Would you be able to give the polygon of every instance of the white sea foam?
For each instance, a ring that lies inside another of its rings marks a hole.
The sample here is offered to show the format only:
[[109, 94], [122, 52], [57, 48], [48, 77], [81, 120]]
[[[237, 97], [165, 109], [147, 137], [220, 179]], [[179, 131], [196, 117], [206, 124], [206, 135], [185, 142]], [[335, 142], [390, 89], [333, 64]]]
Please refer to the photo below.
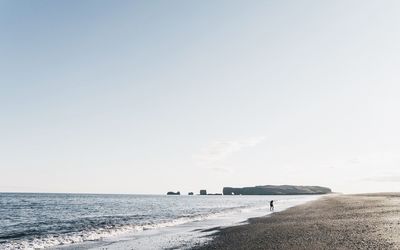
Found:
[[[132, 201], [131, 197], [117, 197], [122, 200], [122, 206], [128, 203], [124, 209], [118, 210], [118, 214], [113, 213], [114, 209], [119, 205], [114, 205], [115, 199], [109, 205], [109, 211], [103, 212], [99, 218], [96, 214], [90, 213], [80, 221], [81, 216], [72, 221], [80, 226], [90, 224], [86, 229], [75, 228], [69, 232], [65, 231], [56, 232], [44, 229], [42, 235], [38, 236], [34, 234], [18, 238], [9, 239], [0, 244], [0, 250], [23, 249], [36, 249], [51, 248], [59, 246], [68, 246], [73, 244], [82, 243], [87, 244], [87, 242], [100, 243], [104, 241], [111, 242], [117, 242], [122, 238], [126, 240], [146, 232], [158, 229], [163, 229], [163, 234], [167, 233], [172, 230], [166, 228], [176, 228], [184, 224], [189, 223], [193, 226], [199, 227], [212, 225], [217, 226], [222, 224], [227, 225], [232, 222], [238, 223], [249, 217], [260, 216], [268, 213], [267, 200], [272, 197], [167, 197], [164, 196], [143, 197], [133, 197], [146, 205], [152, 205], [157, 204], [161, 209], [150, 211], [144, 216], [135, 217], [132, 213], [132, 207], [142, 212], [142, 205]], [[282, 197], [279, 207], [283, 209], [311, 199], [310, 197]], [[116, 224], [112, 221], [102, 226], [101, 222], [108, 221], [109, 218], [136, 218], [126, 224]], [[73, 213], [68, 213], [72, 205], [68, 200], [65, 213], [55, 214], [64, 219], [66, 215], [70, 220]], [[84, 197], [84, 208], [98, 201], [99, 197]], [[186, 231], [184, 238], [178, 234], [172, 237], [183, 239], [188, 235]], [[45, 202], [52, 202], [54, 197], [46, 198]], [[46, 213], [49, 208], [57, 205], [45, 205]], [[168, 210], [170, 204], [174, 204], [179, 207], [174, 207]], [[58, 225], [47, 221], [45, 222], [52, 226]], [[78, 211], [86, 211], [78, 207]], [[167, 219], [174, 216], [177, 219]], [[165, 243], [161, 243], [156, 246], [160, 246]], [[171, 212], [175, 213], [169, 216]], [[164, 240], [159, 238], [155, 240]], [[90, 198], [90, 202], [86, 201]], [[76, 204], [76, 200], [72, 201]], [[213, 221], [210, 225], [209, 221]], [[0, 237], [2, 233], [0, 229]]]
[[[161, 228], [152, 233], [152, 230], [139, 232], [135, 237], [130, 238], [124, 238], [119, 241], [115, 241], [111, 244], [107, 244], [107, 249], [111, 250], [132, 249], [148, 250], [163, 249], [178, 249], [183, 250], [190, 249], [194, 246], [205, 243], [213, 238], [214, 228], [217, 229], [217, 228], [248, 223], [247, 219], [253, 217], [258, 217], [273, 214], [269, 210], [269, 204], [267, 205], [262, 205], [246, 207], [242, 207], [234, 209], [230, 209], [221, 213], [211, 215], [206, 219], [171, 228]], [[279, 212], [288, 208], [294, 206], [319, 198], [321, 196], [309, 196], [288, 200], [284, 199], [280, 199], [276, 202], [278, 203], [275, 211]], [[103, 246], [90, 248], [93, 250], [98, 250], [103, 249]]]
[[19, 240], [4, 244], [5, 245], [0, 245], [0, 249], [3, 250], [22, 249], [27, 250], [42, 249], [62, 245], [81, 243], [87, 241], [94, 241], [127, 234], [131, 234], [136, 232], [180, 225], [186, 223], [200, 221], [215, 218], [223, 214], [225, 215], [233, 213], [248, 211], [252, 209], [257, 209], [257, 207], [250, 208], [242, 207], [236, 208], [225, 209], [222, 211], [208, 214], [193, 216], [187, 215], [180, 218], [155, 224], [137, 225], [126, 225], [115, 228], [99, 228], [94, 230], [78, 232], [79, 233], [71, 233], [60, 235], [49, 235], [38, 238]]

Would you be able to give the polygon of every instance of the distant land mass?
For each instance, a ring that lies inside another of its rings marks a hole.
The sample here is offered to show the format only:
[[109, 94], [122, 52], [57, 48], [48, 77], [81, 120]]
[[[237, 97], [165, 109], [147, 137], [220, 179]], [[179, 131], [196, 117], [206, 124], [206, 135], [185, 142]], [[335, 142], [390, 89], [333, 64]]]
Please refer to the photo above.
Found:
[[175, 192], [170, 191], [166, 193], [168, 194], [166, 195], [180, 195], [180, 192], [179, 191]]
[[241, 188], [225, 187], [223, 189], [223, 194], [226, 195], [303, 195], [322, 194], [326, 194], [332, 192], [330, 188], [318, 186], [306, 186], [284, 185], [263, 185], [265, 186], [245, 187]]

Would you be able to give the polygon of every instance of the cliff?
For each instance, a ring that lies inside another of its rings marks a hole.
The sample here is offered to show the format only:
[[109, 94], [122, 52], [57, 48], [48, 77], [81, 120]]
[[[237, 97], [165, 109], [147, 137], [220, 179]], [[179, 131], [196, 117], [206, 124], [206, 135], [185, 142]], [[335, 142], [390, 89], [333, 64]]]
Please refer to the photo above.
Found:
[[263, 185], [265, 186], [245, 187], [241, 188], [223, 187], [223, 195], [291, 195], [322, 194], [326, 194], [332, 192], [330, 188], [318, 186], [304, 186], [282, 185]]

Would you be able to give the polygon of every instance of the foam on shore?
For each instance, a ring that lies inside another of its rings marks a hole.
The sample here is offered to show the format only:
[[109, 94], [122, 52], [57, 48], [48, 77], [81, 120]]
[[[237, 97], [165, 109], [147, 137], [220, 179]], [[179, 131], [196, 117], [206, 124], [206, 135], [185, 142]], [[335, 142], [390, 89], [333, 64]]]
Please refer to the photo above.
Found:
[[[158, 228], [154, 230], [143, 231], [133, 234], [126, 234], [122, 236], [105, 240], [103, 245], [94, 246], [92, 249], [101, 249], [106, 245], [107, 249], [111, 250], [134, 249], [148, 250], [159, 249], [189, 249], [196, 246], [202, 245], [213, 239], [212, 235], [218, 230], [216, 229], [248, 223], [247, 219], [255, 217], [266, 216], [270, 215], [269, 205], [256, 207], [237, 209], [216, 214], [200, 220], [183, 223], [169, 227]], [[276, 202], [275, 212], [279, 212], [291, 207], [315, 200], [321, 197], [321, 195], [303, 196], [297, 199], [283, 200]]]

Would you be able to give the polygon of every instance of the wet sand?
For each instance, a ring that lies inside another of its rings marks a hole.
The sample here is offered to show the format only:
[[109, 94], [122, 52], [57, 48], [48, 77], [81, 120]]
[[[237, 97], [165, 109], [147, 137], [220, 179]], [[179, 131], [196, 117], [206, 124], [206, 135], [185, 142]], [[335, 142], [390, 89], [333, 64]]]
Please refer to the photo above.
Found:
[[276, 213], [271, 216], [249, 219], [250, 224], [221, 229], [216, 234], [214, 239], [206, 245], [194, 247], [195, 250], [218, 249], [303, 249], [400, 249], [400, 193], [382, 193], [378, 194], [346, 195], [330, 195], [314, 201]]

